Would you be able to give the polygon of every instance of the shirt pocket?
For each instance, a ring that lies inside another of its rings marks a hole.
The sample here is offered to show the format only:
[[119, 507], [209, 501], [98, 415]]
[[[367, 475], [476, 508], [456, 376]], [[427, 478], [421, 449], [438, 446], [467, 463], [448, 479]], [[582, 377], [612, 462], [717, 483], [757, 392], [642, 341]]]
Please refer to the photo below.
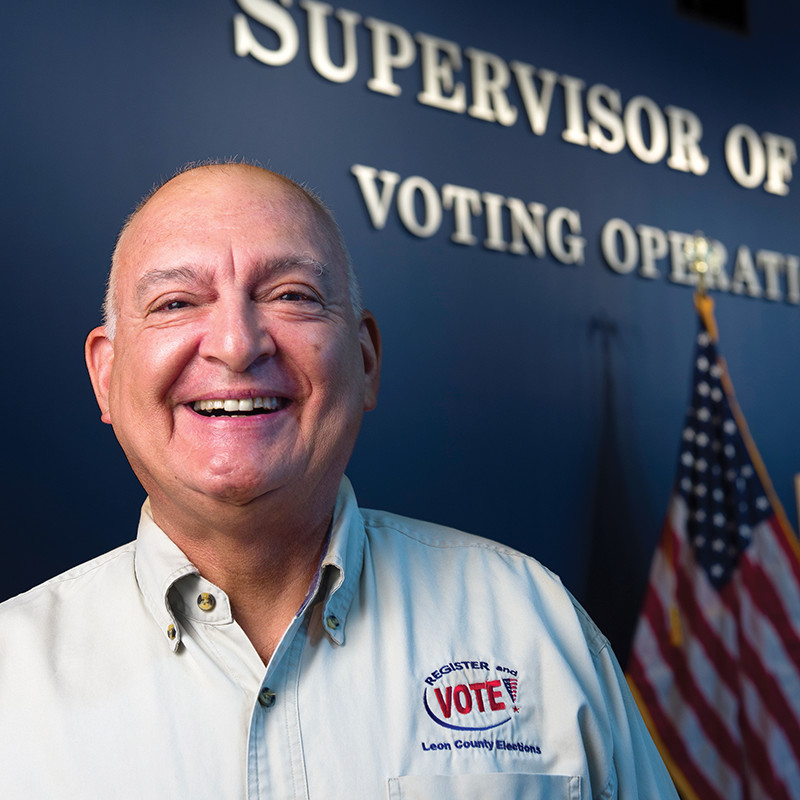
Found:
[[388, 795], [390, 800], [580, 800], [580, 776], [574, 776], [523, 773], [490, 773], [486, 774], [440, 775], [410, 775], [388, 779]]

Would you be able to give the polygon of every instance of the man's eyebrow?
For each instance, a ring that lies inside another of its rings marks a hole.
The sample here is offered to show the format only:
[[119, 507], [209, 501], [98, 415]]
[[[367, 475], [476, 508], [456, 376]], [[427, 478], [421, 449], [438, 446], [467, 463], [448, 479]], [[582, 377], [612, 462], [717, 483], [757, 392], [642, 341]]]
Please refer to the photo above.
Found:
[[153, 269], [143, 274], [136, 283], [136, 296], [138, 301], [142, 302], [150, 291], [159, 284], [176, 281], [184, 284], [195, 283], [206, 283], [210, 278], [207, 270], [195, 268], [187, 265], [178, 267]]
[[290, 271], [299, 267], [310, 269], [314, 275], [319, 277], [326, 274], [325, 266], [309, 254], [294, 254], [277, 258], [269, 259], [258, 266], [254, 271], [253, 277], [255, 283], [271, 277], [278, 277]]
[[[149, 271], [140, 277], [136, 284], [136, 296], [139, 303], [143, 302], [146, 296], [154, 287], [164, 283], [175, 282], [186, 284], [211, 283], [212, 277], [208, 269], [184, 265], [179, 267], [157, 268]], [[298, 254], [269, 259], [261, 263], [254, 269], [251, 279], [254, 284], [270, 278], [278, 277], [299, 267], [310, 269], [318, 277], [326, 274], [325, 266], [308, 254]]]

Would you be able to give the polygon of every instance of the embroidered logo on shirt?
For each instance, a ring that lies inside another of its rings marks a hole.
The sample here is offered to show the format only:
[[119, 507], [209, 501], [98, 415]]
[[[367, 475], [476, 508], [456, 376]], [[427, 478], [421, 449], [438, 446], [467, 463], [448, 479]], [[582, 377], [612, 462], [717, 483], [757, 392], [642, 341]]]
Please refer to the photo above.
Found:
[[516, 704], [518, 687], [518, 680], [515, 678], [503, 678], [503, 683], [507, 690], [512, 702], [512, 711], [519, 714], [519, 709]]
[[430, 718], [439, 725], [452, 730], [465, 731], [484, 731], [499, 727], [511, 721], [513, 713], [518, 713], [518, 674], [516, 670], [481, 660], [451, 661], [430, 673], [424, 680], [423, 705]]

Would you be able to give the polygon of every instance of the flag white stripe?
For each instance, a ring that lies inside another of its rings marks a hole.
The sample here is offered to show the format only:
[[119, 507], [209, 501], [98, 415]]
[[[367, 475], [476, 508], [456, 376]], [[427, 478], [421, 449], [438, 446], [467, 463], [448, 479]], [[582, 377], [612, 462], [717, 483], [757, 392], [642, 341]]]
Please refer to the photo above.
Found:
[[[719, 594], [710, 582], [704, 569], [698, 567], [695, 561], [693, 548], [686, 538], [686, 516], [688, 510], [682, 497], [676, 496], [671, 505], [671, 524], [676, 535], [682, 543], [681, 558], [681, 567], [692, 583], [692, 591], [696, 603], [710, 627], [716, 632], [729, 657], [733, 660], [738, 660], [738, 639], [736, 619], [721, 599]], [[684, 527], [675, 527], [680, 524]]]
[[[790, 667], [791, 662], [782, 639], [770, 618], [764, 615], [755, 604], [749, 590], [743, 589], [740, 594], [741, 600], [741, 621], [742, 633], [757, 654], [766, 671], [774, 677], [780, 688], [784, 699], [794, 717], [800, 720], [800, 675], [795, 668]], [[781, 664], [782, 670], [769, 670], [767, 664]]]
[[742, 786], [739, 776], [721, 759], [715, 746], [706, 736], [698, 721], [695, 709], [684, 701], [673, 678], [673, 672], [669, 664], [662, 658], [657, 639], [648, 621], [642, 616], [637, 633], [636, 652], [642, 665], [646, 680], [656, 693], [662, 713], [668, 717], [684, 742], [695, 767], [717, 790], [727, 800], [737, 800], [742, 797]]
[[[693, 678], [698, 690], [711, 707], [715, 710], [732, 739], [738, 743], [741, 739], [738, 724], [738, 716], [739, 704], [738, 699], [725, 682], [719, 679], [719, 675], [712, 661], [708, 658], [703, 640], [688, 628], [688, 620], [682, 619], [683, 650], [688, 662], [689, 671]], [[652, 587], [663, 608], [668, 609], [672, 602], [663, 580], [653, 580]], [[664, 557], [660, 547], [654, 558], [654, 574], [664, 566]]]
[[742, 695], [746, 715], [753, 729], [759, 732], [768, 754], [772, 768], [785, 788], [789, 796], [793, 798], [800, 798], [800, 768], [790, 745], [783, 731], [768, 714], [765, 714], [758, 691], [749, 679], [745, 678], [742, 682]]
[[792, 627], [796, 635], [800, 638], [800, 585], [784, 550], [778, 541], [777, 536], [767, 522], [763, 523], [754, 529], [753, 543], [745, 552], [746, 556], [761, 567], [771, 580], [787, 614], [792, 623]]
[[747, 771], [747, 784], [749, 791], [750, 800], [773, 800], [767, 793], [762, 785], [752, 770]]

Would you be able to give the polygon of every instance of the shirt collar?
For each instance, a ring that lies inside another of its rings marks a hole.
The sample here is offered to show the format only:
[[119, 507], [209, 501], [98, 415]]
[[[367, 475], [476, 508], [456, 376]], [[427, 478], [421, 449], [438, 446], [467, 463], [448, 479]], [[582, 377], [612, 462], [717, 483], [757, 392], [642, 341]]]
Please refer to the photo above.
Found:
[[323, 625], [330, 638], [340, 645], [344, 644], [344, 633], [348, 612], [359, 583], [362, 568], [366, 534], [362, 518], [351, 483], [343, 476], [335, 505], [328, 549], [322, 563], [322, 569], [326, 574], [326, 594], [323, 607]]
[[142, 593], [146, 606], [158, 624], [174, 652], [179, 648], [181, 633], [169, 600], [170, 590], [177, 580], [187, 575], [197, 575], [198, 571], [185, 555], [154, 522], [148, 497], [142, 507], [138, 531], [134, 565], [137, 583]]
[[[213, 619], [207, 614], [197, 616], [201, 621], [220, 624], [230, 620], [229, 603], [223, 592], [202, 578], [195, 567], [180, 549], [154, 522], [148, 497], [142, 507], [138, 531], [134, 566], [137, 581], [147, 607], [175, 653], [180, 643], [181, 631], [174, 613], [173, 605], [184, 614], [193, 614], [193, 604], [186, 598], [213, 589], [218, 603]], [[323, 608], [323, 626], [330, 638], [340, 645], [344, 644], [344, 632], [348, 612], [360, 579], [365, 542], [364, 525], [350, 481], [343, 475], [336, 501], [327, 548], [310, 586], [308, 594], [296, 616], [301, 616], [309, 606], [315, 603], [320, 588], [324, 589]]]

